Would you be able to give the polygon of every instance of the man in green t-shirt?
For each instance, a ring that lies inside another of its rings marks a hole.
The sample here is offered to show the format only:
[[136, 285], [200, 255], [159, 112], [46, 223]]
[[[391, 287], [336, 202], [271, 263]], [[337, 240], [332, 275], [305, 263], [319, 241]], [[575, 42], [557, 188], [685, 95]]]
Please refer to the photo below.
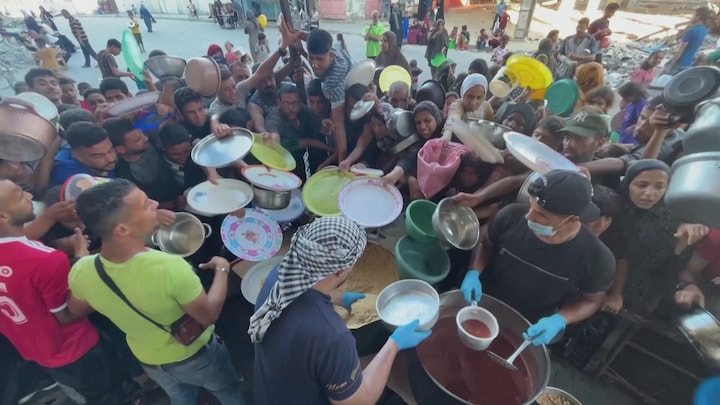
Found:
[[367, 42], [366, 53], [367, 58], [374, 59], [381, 53], [381, 43], [382, 35], [386, 30], [384, 26], [379, 21], [379, 12], [375, 9], [372, 13], [372, 23], [368, 26], [364, 28], [363, 32], [364, 38]]
[[[213, 334], [215, 323], [226, 299], [229, 264], [224, 258], [216, 257], [198, 267], [216, 272], [208, 293], [204, 291], [199, 279], [190, 266], [183, 258], [145, 247], [145, 238], [156, 230], [158, 217], [157, 202], [148, 198], [146, 194], [129, 181], [117, 179], [94, 187], [83, 192], [76, 200], [76, 212], [90, 233], [101, 237], [102, 245], [99, 255], [84, 256], [73, 267], [68, 278], [71, 292], [68, 302], [68, 310], [74, 314], [86, 314], [96, 310], [106, 316], [125, 333], [128, 345], [149, 376], [163, 388], [173, 403], [195, 403], [200, 386], [210, 392], [224, 405], [241, 405], [245, 404], [227, 349]], [[187, 314], [206, 328], [189, 344], [181, 344], [171, 332], [171, 325]], [[123, 300], [100, 275], [103, 272], [127, 301]]]

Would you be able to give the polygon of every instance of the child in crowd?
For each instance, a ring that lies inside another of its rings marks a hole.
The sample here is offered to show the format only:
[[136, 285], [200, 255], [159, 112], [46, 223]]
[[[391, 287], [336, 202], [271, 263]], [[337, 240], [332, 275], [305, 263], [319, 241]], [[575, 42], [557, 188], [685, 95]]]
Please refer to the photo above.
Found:
[[613, 89], [607, 86], [602, 86], [594, 89], [588, 92], [585, 96], [585, 106], [594, 106], [600, 109], [603, 114], [607, 114], [609, 109], [614, 105], [615, 97]]
[[468, 38], [467, 26], [463, 25], [457, 39], [457, 49], [460, 50], [466, 50], [468, 49], [468, 45], [467, 45], [469, 41]]
[[504, 61], [505, 55], [510, 51], [506, 48], [511, 38], [507, 35], [502, 35], [500, 41], [499, 45], [495, 48], [491, 57], [491, 62], [494, 62], [495, 64], [502, 65]]
[[502, 32], [498, 27], [493, 33], [493, 34], [492, 38], [488, 41], [488, 45], [494, 49], [498, 47], [500, 44], [502, 40]]
[[457, 44], [458, 31], [458, 27], [456, 26], [454, 26], [449, 36], [449, 40], [451, 41], [455, 41]]
[[654, 51], [644, 60], [638, 70], [634, 72], [631, 78], [631, 81], [646, 85], [650, 83], [654, 80], [656, 69], [663, 59], [665, 55], [664, 51]]
[[413, 99], [416, 94], [419, 87], [419, 76], [422, 74], [423, 70], [417, 66], [417, 60], [413, 59], [409, 62], [410, 67], [411, 79], [411, 92]]
[[131, 29], [133, 35], [142, 53], [145, 53], [145, 50], [140, 29], [140, 25], [138, 21], [134, 18], [134, 14], [129, 10], [128, 15], [130, 21], [128, 25]]
[[446, 93], [446, 97], [445, 104], [443, 110], [443, 116], [446, 120], [447, 119], [449, 111], [450, 106], [459, 98], [458, 94], [454, 92], [448, 92]]
[[488, 43], [489, 37], [485, 29], [481, 29], [476, 42], [476, 46], [477, 50], [482, 51], [488, 46]]
[[508, 23], [510, 22], [510, 17], [506, 9], [501, 17], [499, 21], [498, 26], [502, 33], [504, 34]]
[[621, 86], [617, 91], [622, 99], [620, 106], [625, 112], [621, 128], [619, 142], [625, 144], [637, 144], [632, 127], [637, 123], [642, 111], [647, 103], [647, 94], [642, 84], [630, 81]]
[[238, 54], [233, 51], [234, 46], [233, 43], [228, 40], [224, 44], [224, 46], [226, 51], [225, 58], [229, 66], [236, 62], [240, 60]]
[[254, 52], [257, 56], [256, 63], [262, 63], [270, 54], [270, 49], [268, 43], [267, 36], [263, 33], [258, 33], [258, 43], [255, 48]]
[[252, 66], [254, 63], [251, 56], [247, 53], [245, 54], [243, 54], [240, 58], [241, 63], [242, 63], [248, 66], [248, 67], [252, 67]]

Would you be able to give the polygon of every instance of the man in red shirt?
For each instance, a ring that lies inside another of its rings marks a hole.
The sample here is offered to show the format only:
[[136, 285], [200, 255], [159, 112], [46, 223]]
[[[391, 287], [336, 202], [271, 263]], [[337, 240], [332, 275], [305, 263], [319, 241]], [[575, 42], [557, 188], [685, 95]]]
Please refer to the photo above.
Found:
[[85, 397], [87, 404], [119, 405], [124, 403], [124, 396], [112, 366], [108, 363], [99, 343], [98, 333], [86, 317], [78, 318], [68, 311], [66, 301], [70, 263], [65, 253], [50, 248], [39, 242], [28, 240], [23, 234], [23, 225], [34, 219], [31, 195], [10, 180], [1, 180], [0, 185], [0, 331], [17, 349], [25, 359], [36, 362], [55, 380], [74, 389]]
[[679, 283], [676, 289], [675, 300], [678, 305], [685, 307], [696, 305], [706, 308], [716, 316], [720, 316], [720, 229], [714, 227], [703, 240], [698, 242], [693, 256], [679, 275]]

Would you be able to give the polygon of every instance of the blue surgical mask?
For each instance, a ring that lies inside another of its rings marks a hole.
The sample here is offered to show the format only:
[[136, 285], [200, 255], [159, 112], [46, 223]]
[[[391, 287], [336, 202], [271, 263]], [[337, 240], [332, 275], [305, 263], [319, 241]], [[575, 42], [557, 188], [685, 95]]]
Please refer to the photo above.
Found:
[[552, 226], [540, 224], [536, 222], [532, 221], [528, 219], [527, 221], [529, 229], [538, 235], [543, 236], [552, 237], [556, 235], [557, 231]]

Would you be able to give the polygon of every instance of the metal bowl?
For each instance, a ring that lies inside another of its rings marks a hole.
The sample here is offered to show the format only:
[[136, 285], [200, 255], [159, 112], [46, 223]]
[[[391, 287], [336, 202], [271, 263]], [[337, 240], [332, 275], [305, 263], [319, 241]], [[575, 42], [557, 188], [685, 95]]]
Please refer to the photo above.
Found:
[[479, 221], [475, 213], [471, 208], [459, 206], [456, 201], [450, 198], [446, 198], [441, 200], [432, 216], [432, 222], [435, 233], [441, 241], [443, 240], [457, 249], [466, 250], [472, 249], [479, 242], [480, 228]]
[[231, 134], [223, 138], [219, 138], [212, 134], [206, 136], [201, 140], [195, 144], [191, 152], [191, 159], [200, 166], [218, 168], [228, 166], [239, 160], [244, 158], [250, 151], [253, 145], [254, 138], [251, 132], [243, 128], [232, 128]]
[[257, 207], [272, 210], [281, 210], [286, 208], [290, 205], [291, 199], [291, 191], [284, 191], [268, 190], [252, 185], [252, 187], [254, 194], [254, 202]]
[[[545, 394], [553, 395], [560, 397], [564, 400], [571, 405], [582, 405], [580, 401], [572, 395], [565, 391], [559, 388], [547, 386], [538, 398], [539, 399]], [[540, 404], [541, 403], [536, 400], [536, 403]]]
[[511, 128], [494, 122], [477, 119], [466, 119], [469, 127], [477, 131], [494, 146], [499, 149], [506, 149], [506, 144], [503, 136], [504, 132], [513, 131]]
[[187, 63], [184, 59], [166, 55], [161, 55], [159, 56], [152, 57], [145, 61], [145, 65], [150, 72], [155, 76], [161, 79], [171, 77], [179, 78], [182, 77]]
[[405, 138], [413, 134], [415, 131], [414, 117], [412, 112], [398, 108], [394, 108], [390, 113], [387, 123], [387, 127], [390, 132], [399, 136]]
[[199, 250], [206, 238], [210, 236], [212, 232], [211, 227], [207, 224], [203, 223], [196, 217], [190, 213], [181, 212], [177, 213], [175, 222], [169, 227], [160, 229], [150, 236], [151, 243], [167, 253], [184, 257], [190, 256]]
[[397, 281], [384, 288], [378, 296], [376, 303], [376, 310], [385, 326], [391, 331], [398, 327], [419, 319], [420, 323], [418, 330], [430, 330], [438, 320], [440, 301], [437, 291], [429, 284], [421, 280], [407, 279]]
[[709, 367], [715, 370], [720, 370], [720, 322], [711, 314], [706, 310], [702, 308], [696, 308], [685, 314], [679, 317], [677, 322], [680, 330], [697, 351]]

